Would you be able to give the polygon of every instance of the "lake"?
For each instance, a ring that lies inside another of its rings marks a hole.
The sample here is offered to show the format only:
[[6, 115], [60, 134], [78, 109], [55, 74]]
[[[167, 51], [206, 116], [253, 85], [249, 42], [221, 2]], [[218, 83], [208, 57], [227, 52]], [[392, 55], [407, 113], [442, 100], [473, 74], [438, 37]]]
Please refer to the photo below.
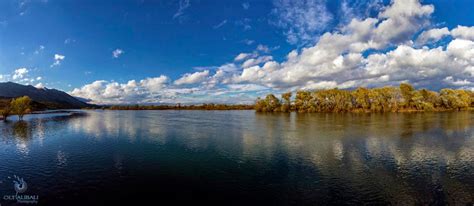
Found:
[[378, 204], [422, 204], [443, 205], [448, 204], [465, 205], [474, 203], [474, 112], [355, 114], [259, 114], [252, 111], [101, 111], [97, 110], [65, 114], [26, 115], [25, 121], [0, 122], [0, 202], [2, 206], [16, 204], [14, 185], [15, 175], [27, 182], [27, 190], [20, 194], [36, 197], [40, 205], [99, 205], [117, 203], [164, 202], [183, 203], [187, 202], [229, 205], [290, 205]]

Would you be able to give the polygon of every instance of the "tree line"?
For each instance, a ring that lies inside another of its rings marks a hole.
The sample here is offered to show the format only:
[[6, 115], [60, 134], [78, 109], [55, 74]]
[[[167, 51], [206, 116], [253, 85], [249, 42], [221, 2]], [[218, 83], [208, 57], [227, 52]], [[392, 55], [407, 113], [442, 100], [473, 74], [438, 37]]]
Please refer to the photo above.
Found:
[[438, 92], [432, 91], [425, 89], [416, 90], [411, 84], [403, 83], [398, 87], [366, 88], [358, 88], [354, 90], [327, 89], [311, 91], [300, 90], [296, 92], [296, 97], [292, 100], [292, 92], [282, 94], [280, 99], [272, 94], [268, 94], [264, 99], [258, 98], [255, 103], [255, 110], [258, 112], [288, 112], [295, 111], [304, 113], [321, 112], [392, 112], [415, 111], [431, 111], [460, 110], [470, 109], [474, 107], [474, 91], [456, 89], [442, 89]]
[[250, 110], [254, 109], [254, 105], [237, 105], [217, 104], [213, 104], [191, 105], [185, 105], [178, 104], [174, 105], [118, 105], [108, 106], [103, 109], [114, 110]]
[[0, 113], [4, 121], [7, 121], [8, 117], [12, 115], [17, 115], [19, 119], [19, 120], [23, 120], [24, 115], [25, 115], [31, 112], [31, 99], [27, 96], [22, 96], [24, 97], [20, 97], [12, 99], [11, 101], [6, 103]]

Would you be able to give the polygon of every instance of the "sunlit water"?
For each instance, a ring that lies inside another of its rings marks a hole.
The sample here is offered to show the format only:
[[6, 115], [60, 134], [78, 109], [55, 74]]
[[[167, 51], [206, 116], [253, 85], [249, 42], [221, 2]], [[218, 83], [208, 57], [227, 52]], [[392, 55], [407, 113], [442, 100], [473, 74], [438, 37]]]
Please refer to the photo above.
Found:
[[178, 203], [186, 201], [242, 205], [255, 204], [275, 205], [288, 204], [360, 204], [364, 203], [404, 205], [409, 204], [431, 204], [435, 205], [454, 204], [465, 205], [474, 203], [474, 115], [470, 112], [447, 113], [379, 114], [257, 114], [252, 111], [83, 111], [83, 114], [66, 114], [30, 115], [23, 123], [15, 120], [0, 124], [0, 205], [15, 204], [15, 200], [3, 200], [4, 195], [16, 194], [13, 185], [13, 175], [21, 176], [28, 184], [28, 190], [22, 194], [38, 195], [40, 205], [92, 205], [125, 202], [129, 203], [174, 201]]

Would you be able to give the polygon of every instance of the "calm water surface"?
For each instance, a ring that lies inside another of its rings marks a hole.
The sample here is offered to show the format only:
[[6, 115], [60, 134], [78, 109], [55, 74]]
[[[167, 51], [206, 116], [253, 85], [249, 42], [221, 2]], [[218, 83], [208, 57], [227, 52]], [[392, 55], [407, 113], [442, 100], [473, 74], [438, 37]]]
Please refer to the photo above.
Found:
[[260, 204], [273, 205], [300, 204], [312, 205], [369, 203], [402, 205], [409, 204], [423, 204], [440, 205], [451, 204], [468, 205], [474, 203], [474, 116], [472, 112], [397, 114], [257, 114], [252, 111], [84, 111], [83, 114], [55, 114], [30, 116], [23, 122], [14, 121], [0, 123], [0, 200], [1, 206], [15, 204], [15, 200], [3, 200], [4, 195], [15, 194], [13, 183], [14, 174], [21, 177], [28, 183], [28, 190], [22, 194], [38, 195], [40, 205], [95, 205], [125, 202], [129, 203], [174, 201], [178, 203], [189, 201], [238, 205]]

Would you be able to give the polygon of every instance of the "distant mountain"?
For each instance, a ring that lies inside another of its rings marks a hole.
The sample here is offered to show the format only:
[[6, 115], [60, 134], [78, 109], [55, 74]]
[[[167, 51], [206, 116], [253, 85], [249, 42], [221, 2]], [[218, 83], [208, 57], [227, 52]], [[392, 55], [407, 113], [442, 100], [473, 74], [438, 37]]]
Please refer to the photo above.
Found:
[[70, 109], [90, 107], [95, 106], [86, 103], [64, 92], [55, 89], [41, 88], [37, 88], [31, 85], [27, 86], [10, 82], [0, 83], [0, 99], [9, 99], [22, 96], [28, 96], [34, 101], [33, 105], [40, 109]]

